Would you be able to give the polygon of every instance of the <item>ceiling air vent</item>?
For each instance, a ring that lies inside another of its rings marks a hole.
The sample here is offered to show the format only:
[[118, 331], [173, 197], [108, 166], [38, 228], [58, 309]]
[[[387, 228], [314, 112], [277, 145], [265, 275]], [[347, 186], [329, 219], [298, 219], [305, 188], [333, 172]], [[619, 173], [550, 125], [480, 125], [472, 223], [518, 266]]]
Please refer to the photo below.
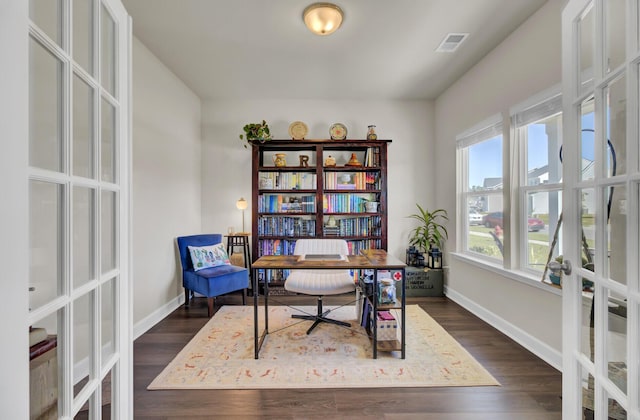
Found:
[[436, 50], [436, 52], [454, 52], [460, 45], [468, 36], [468, 33], [449, 33], [441, 43]]

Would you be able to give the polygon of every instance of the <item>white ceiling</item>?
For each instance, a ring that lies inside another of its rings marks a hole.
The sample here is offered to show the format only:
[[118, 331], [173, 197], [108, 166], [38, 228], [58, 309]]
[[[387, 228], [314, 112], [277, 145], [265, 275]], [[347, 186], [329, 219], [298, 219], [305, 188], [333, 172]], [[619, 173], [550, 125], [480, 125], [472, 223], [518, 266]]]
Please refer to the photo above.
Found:
[[[308, 32], [302, 20], [302, 11], [314, 0], [122, 0], [132, 18], [134, 35], [202, 99], [434, 99], [544, 4], [547, 0], [335, 0], [345, 13], [342, 27], [330, 36], [321, 37]], [[470, 33], [455, 53], [435, 53], [436, 49], [448, 33]]]

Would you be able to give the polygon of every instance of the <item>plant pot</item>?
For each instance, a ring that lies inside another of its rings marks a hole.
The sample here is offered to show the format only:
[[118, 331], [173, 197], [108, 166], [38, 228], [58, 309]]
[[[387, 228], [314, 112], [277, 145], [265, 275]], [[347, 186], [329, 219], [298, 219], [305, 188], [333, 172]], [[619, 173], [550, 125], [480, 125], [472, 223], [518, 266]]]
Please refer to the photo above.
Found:
[[549, 276], [549, 278], [552, 284], [557, 285], [561, 285], [561, 276], [560, 276], [550, 273]]

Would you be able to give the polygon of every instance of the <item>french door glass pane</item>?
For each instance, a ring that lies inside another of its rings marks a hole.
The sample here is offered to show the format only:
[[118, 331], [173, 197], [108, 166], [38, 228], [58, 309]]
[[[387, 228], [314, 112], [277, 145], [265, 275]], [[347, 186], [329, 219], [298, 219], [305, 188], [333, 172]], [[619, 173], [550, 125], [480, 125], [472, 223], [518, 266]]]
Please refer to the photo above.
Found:
[[595, 168], [594, 164], [595, 158], [595, 141], [594, 108], [594, 103], [593, 96], [583, 102], [581, 106], [581, 141], [579, 145], [581, 154], [580, 179], [583, 180], [589, 180], [594, 178], [595, 172]]
[[619, 66], [625, 61], [625, 43], [626, 25], [625, 0], [608, 0], [603, 2], [605, 7], [605, 32], [606, 44], [604, 68], [607, 73]]
[[593, 362], [595, 349], [594, 336], [594, 310], [593, 293], [582, 293], [578, 287], [576, 292], [584, 296], [581, 299], [582, 303], [581, 312], [581, 335], [580, 350], [587, 358]]
[[103, 98], [102, 102], [101, 137], [101, 168], [102, 180], [108, 182], [115, 182], [115, 107]]
[[586, 415], [582, 418], [586, 419], [593, 418], [594, 408], [594, 378], [585, 368], [581, 368], [581, 373], [582, 405]]
[[627, 412], [622, 406], [614, 397], [608, 395], [608, 399], [607, 418], [610, 419], [627, 419]]
[[50, 37], [55, 42], [60, 46], [62, 46], [62, 10], [63, 0], [29, 0], [29, 15], [32, 21]]
[[594, 10], [591, 2], [587, 12], [578, 23], [579, 45], [579, 91], [582, 92], [592, 90], [593, 82], [593, 68], [592, 66], [594, 54], [593, 40], [594, 32]]
[[94, 54], [93, 41], [93, 0], [73, 0], [72, 3], [73, 28], [72, 32], [73, 48], [73, 57], [74, 61], [86, 70], [89, 74], [93, 75], [93, 58]]
[[608, 143], [606, 156], [607, 168], [607, 176], [621, 175], [626, 173], [626, 165], [623, 163], [626, 155], [626, 117], [627, 109], [626, 105], [627, 101], [626, 92], [626, 79], [624, 76], [615, 80], [609, 85], [605, 91], [607, 101], [606, 126]]
[[113, 406], [114, 408], [113, 399], [113, 389], [112, 378], [114, 374], [114, 369], [112, 369], [104, 378], [102, 382], [102, 386], [100, 390], [102, 393], [102, 420], [108, 420], [115, 417], [113, 414]]
[[94, 244], [95, 242], [94, 227], [95, 190], [91, 188], [81, 187], [74, 187], [73, 194], [72, 222], [73, 226], [72, 254], [73, 258], [73, 284], [75, 288], [80, 286], [95, 278]]
[[29, 293], [30, 298], [29, 307], [33, 310], [49, 302], [62, 293], [63, 269], [63, 251], [64, 247], [63, 236], [64, 228], [63, 187], [58, 184], [31, 180], [29, 186], [30, 213], [29, 218], [30, 256], [29, 286], [35, 288]]
[[605, 190], [605, 196], [607, 207], [611, 207], [608, 211], [609, 215], [607, 227], [608, 253], [608, 277], [611, 279], [623, 284], [627, 284], [627, 246], [626, 242], [627, 234], [627, 198], [626, 187], [623, 185], [617, 185], [614, 187], [610, 187]]
[[607, 327], [605, 336], [606, 350], [606, 356], [608, 364], [608, 377], [620, 390], [626, 393], [627, 383], [627, 307], [623, 296], [618, 296], [613, 292], [603, 288], [603, 292], [608, 298], [607, 304], [608, 308]]
[[30, 328], [30, 347], [29, 351], [30, 359], [29, 369], [30, 383], [30, 419], [43, 419], [58, 418], [60, 405], [58, 401], [61, 394], [59, 390], [59, 379], [63, 377], [63, 360], [60, 348], [63, 339], [62, 332], [62, 311], [58, 311], [36, 322]]
[[102, 336], [101, 343], [103, 368], [108, 361], [110, 357], [115, 353], [115, 326], [114, 322], [115, 290], [116, 279], [114, 278], [104, 283], [101, 287], [102, 296], [101, 309], [101, 316]]
[[73, 395], [77, 396], [80, 391], [85, 387], [90, 377], [90, 372], [92, 364], [96, 362], [93, 360], [92, 343], [92, 329], [93, 310], [92, 312], [93, 291], [78, 297], [73, 303], [73, 385]]
[[115, 44], [116, 40], [115, 23], [104, 4], [101, 9], [101, 23], [102, 27], [101, 32], [101, 84], [111, 95], [115, 97], [116, 77], [116, 55]]
[[111, 191], [103, 191], [101, 195], [101, 237], [101, 265], [102, 273], [106, 273], [116, 267], [116, 239], [115, 230], [117, 225], [116, 216], [116, 193]]
[[554, 258], [562, 254], [561, 247], [561, 239], [560, 234], [561, 230], [557, 231], [558, 236], [554, 238], [558, 224], [558, 220], [562, 209], [562, 191], [534, 191], [527, 194], [527, 247], [526, 252], [527, 268], [543, 272], [553, 243], [553, 256]]
[[30, 63], [29, 68], [29, 162], [31, 166], [54, 171], [62, 171], [63, 161], [62, 157], [63, 151], [63, 98], [61, 86], [63, 85], [63, 63], [35, 40], [30, 37], [29, 44]]
[[581, 209], [580, 226], [581, 228], [580, 237], [582, 265], [590, 264], [589, 267], [592, 272], [595, 265], [593, 260], [596, 245], [595, 236], [596, 206], [595, 193], [594, 189], [589, 188], [581, 190]]
[[94, 125], [93, 100], [94, 90], [86, 82], [76, 75], [74, 75], [73, 84], [73, 162], [72, 171], [74, 175], [85, 177], [92, 178], [94, 174], [94, 140]]

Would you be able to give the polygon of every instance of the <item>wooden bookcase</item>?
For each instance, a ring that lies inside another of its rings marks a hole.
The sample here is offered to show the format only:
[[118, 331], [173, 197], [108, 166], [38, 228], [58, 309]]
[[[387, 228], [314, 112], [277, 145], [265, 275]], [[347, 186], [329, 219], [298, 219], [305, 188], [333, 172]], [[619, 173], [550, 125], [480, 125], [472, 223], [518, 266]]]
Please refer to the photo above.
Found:
[[[392, 140], [272, 140], [266, 142], [250, 141], [252, 149], [252, 256], [254, 260], [263, 255], [279, 254], [284, 255], [292, 254], [295, 241], [300, 238], [341, 238], [348, 241], [351, 254], [357, 254], [363, 249], [387, 249], [387, 148]], [[264, 273], [266, 280], [276, 287], [282, 284], [287, 275], [286, 271]], [[285, 154], [286, 166], [276, 166], [275, 153]], [[378, 202], [377, 210], [368, 212], [364, 206], [367, 201]], [[335, 159], [336, 166], [326, 166], [325, 162], [329, 156]], [[353, 156], [362, 166], [348, 166]]]

